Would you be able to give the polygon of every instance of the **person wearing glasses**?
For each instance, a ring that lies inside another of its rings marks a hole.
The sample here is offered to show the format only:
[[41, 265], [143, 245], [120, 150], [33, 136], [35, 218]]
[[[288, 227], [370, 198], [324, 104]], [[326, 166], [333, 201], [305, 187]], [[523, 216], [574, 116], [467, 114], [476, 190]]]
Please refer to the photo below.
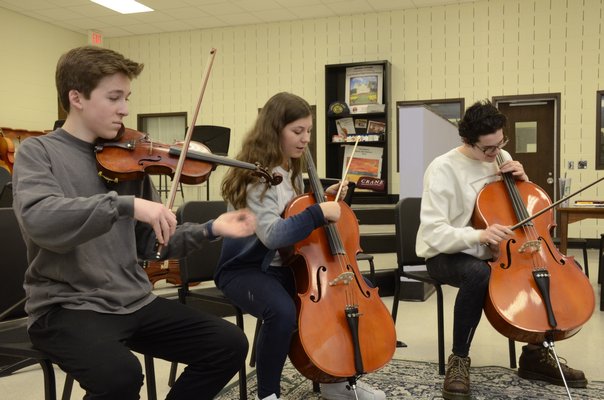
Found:
[[[488, 261], [498, 257], [499, 243], [509, 238], [513, 233], [508, 226], [493, 224], [484, 229], [473, 229], [471, 221], [478, 193], [486, 184], [500, 179], [501, 173], [510, 173], [518, 180], [529, 181], [521, 163], [512, 159], [509, 153], [502, 149], [510, 140], [503, 134], [507, 118], [488, 100], [477, 102], [467, 109], [459, 125], [459, 134], [462, 141], [461, 145], [434, 159], [425, 171], [419, 226], [416, 241], [416, 254], [425, 258], [428, 273], [439, 282], [459, 288], [454, 305], [452, 354], [448, 357], [443, 392], [444, 399], [470, 399], [470, 363], [469, 352], [473, 336], [481, 318], [483, 305], [488, 288], [490, 273]], [[560, 385], [564, 385], [555, 360], [542, 345], [528, 344], [523, 347], [519, 362], [518, 375], [523, 378], [541, 380]], [[561, 364], [568, 386], [578, 388], [586, 387], [587, 383], [583, 372]], [[501, 165], [495, 162], [499, 154], [502, 158]]]

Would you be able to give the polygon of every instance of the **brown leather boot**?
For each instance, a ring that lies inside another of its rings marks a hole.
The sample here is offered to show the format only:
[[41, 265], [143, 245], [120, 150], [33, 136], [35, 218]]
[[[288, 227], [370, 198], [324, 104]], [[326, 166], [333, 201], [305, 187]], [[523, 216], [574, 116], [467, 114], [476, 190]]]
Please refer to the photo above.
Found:
[[445, 400], [470, 399], [470, 381], [469, 370], [471, 361], [469, 357], [460, 357], [454, 354], [451, 354], [448, 359], [444, 384], [442, 393]]
[[[519, 362], [518, 375], [523, 378], [528, 379], [545, 381], [560, 386], [564, 386], [557, 363], [554, 356], [547, 348], [530, 344], [523, 346]], [[587, 385], [587, 381], [583, 372], [566, 366], [566, 360], [559, 357], [562, 370], [568, 386], [574, 388], [585, 388]]]

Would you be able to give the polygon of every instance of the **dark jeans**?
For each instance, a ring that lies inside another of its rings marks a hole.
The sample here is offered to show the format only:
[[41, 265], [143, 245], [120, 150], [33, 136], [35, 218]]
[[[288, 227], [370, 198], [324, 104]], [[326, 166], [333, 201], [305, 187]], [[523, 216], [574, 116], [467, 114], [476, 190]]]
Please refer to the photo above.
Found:
[[141, 364], [131, 350], [162, 359], [188, 364], [168, 394], [167, 399], [212, 399], [231, 379], [245, 361], [248, 346], [246, 337], [237, 326], [219, 318], [201, 312], [172, 300], [157, 298], [150, 304], [131, 314], [121, 315], [79, 310], [71, 310], [58, 307], [37, 320], [28, 330], [34, 346], [43, 351], [66, 372], [72, 375], [86, 392], [85, 399], [139, 399], [139, 391], [143, 384], [143, 376]]
[[455, 254], [441, 254], [426, 260], [427, 269], [431, 277], [443, 283], [459, 288], [454, 307], [453, 346], [452, 353], [462, 357], [467, 357], [475, 330], [481, 318], [484, 301], [487, 294], [490, 274], [490, 268], [487, 262], [463, 253]]
[[290, 346], [291, 337], [297, 325], [296, 307], [293, 298], [295, 287], [292, 270], [287, 267], [269, 267], [266, 273], [257, 268], [241, 269], [234, 271], [223, 271], [222, 274], [233, 274], [225, 287], [221, 288], [226, 296], [246, 312], [262, 320], [263, 324], [257, 339], [256, 352], [256, 366], [258, 385], [258, 397], [263, 398], [273, 394], [280, 398], [280, 381], [283, 368]]

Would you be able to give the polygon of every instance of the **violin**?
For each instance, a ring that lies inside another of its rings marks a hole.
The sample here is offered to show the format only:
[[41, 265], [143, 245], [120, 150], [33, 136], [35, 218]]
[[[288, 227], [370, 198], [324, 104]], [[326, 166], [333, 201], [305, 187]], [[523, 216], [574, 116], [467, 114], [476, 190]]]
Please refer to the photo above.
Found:
[[[358, 376], [379, 369], [391, 360], [395, 350], [396, 336], [394, 324], [389, 312], [379, 296], [378, 289], [368, 286], [360, 272], [356, 260], [356, 255], [360, 250], [360, 239], [358, 222], [354, 213], [346, 203], [340, 202], [341, 216], [337, 223], [332, 223], [314, 230], [307, 238], [295, 244], [292, 258], [287, 263], [293, 268], [298, 296], [295, 300], [298, 313], [298, 329], [293, 336], [289, 354], [289, 358], [300, 373], [315, 382], [337, 382], [346, 380], [353, 381]], [[305, 155], [312, 192], [296, 197], [284, 211], [285, 218], [302, 212], [310, 205], [324, 201], [325, 195], [311, 157], [307, 147]]]
[[[131, 129], [123, 127], [114, 141], [100, 140], [94, 145], [99, 176], [108, 181], [115, 183], [119, 181], [140, 179], [146, 174], [161, 174], [173, 177], [182, 151], [182, 143], [175, 143], [171, 145], [153, 141], [148, 134]], [[257, 164], [251, 164], [211, 154], [208, 148], [199, 142], [191, 142], [183, 165], [180, 182], [187, 184], [199, 184], [204, 182], [217, 165], [224, 165], [248, 169], [271, 185], [276, 185], [281, 182], [282, 176], [275, 174], [270, 174], [267, 169]]]
[[14, 144], [11, 139], [5, 136], [4, 130], [0, 127], [0, 167], [4, 167], [12, 174], [14, 162], [14, 158], [15, 150]]
[[[485, 315], [494, 328], [506, 337], [518, 341], [532, 343], [566, 339], [576, 334], [592, 315], [595, 305], [594, 291], [588, 279], [573, 258], [561, 254], [554, 244], [550, 233], [555, 226], [551, 201], [545, 190], [530, 182], [518, 181], [509, 173], [505, 173], [502, 180], [488, 184], [479, 192], [472, 221], [475, 228], [482, 229], [493, 224], [511, 226], [515, 235], [499, 244], [499, 257], [489, 263], [491, 268], [489, 287], [484, 306]], [[497, 158], [500, 165], [503, 161], [500, 153]]]
[[[181, 285], [182, 283], [180, 276], [180, 260], [176, 259], [169, 259], [162, 261], [146, 260], [141, 263], [152, 285], [161, 280], [166, 280], [166, 282], [175, 285]], [[189, 287], [195, 286], [199, 284], [198, 282], [189, 283]]]

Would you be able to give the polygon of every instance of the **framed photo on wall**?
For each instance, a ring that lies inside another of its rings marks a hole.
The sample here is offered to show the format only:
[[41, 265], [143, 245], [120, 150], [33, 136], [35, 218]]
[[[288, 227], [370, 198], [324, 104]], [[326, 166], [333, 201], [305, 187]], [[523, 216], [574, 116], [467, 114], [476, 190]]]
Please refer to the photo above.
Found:
[[345, 101], [349, 107], [358, 105], [375, 104], [383, 104], [383, 65], [370, 65], [368, 66], [359, 66], [346, 68], [345, 95]]

